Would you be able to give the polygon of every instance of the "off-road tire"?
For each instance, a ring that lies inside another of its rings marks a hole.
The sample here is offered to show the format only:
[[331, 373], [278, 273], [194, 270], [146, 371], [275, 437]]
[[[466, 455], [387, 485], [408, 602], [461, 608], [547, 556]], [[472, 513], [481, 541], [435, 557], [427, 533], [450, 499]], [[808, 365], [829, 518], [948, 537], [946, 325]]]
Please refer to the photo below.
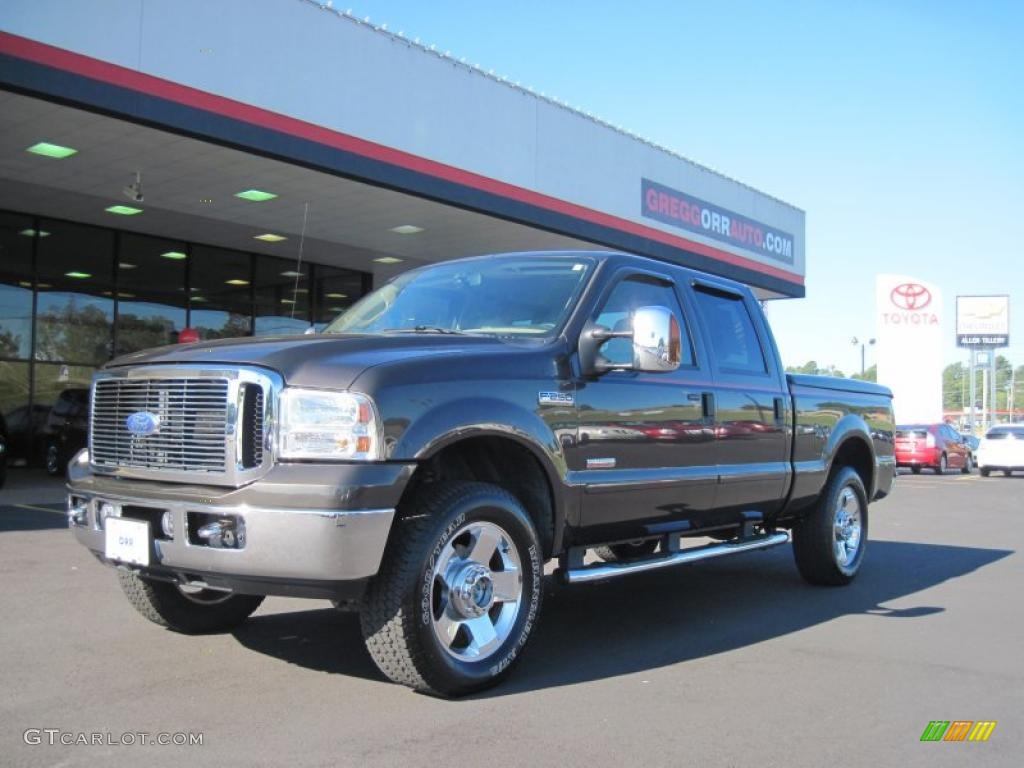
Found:
[[263, 602], [264, 596], [242, 595], [209, 595], [211, 602], [204, 604], [197, 599], [188, 597], [173, 583], [146, 579], [134, 572], [118, 569], [118, 578], [122, 589], [133, 607], [145, 618], [158, 625], [186, 634], [206, 634], [230, 631], [244, 622]]
[[[518, 499], [498, 486], [480, 482], [458, 482], [425, 489], [407, 510], [400, 510], [378, 573], [369, 583], [360, 610], [361, 627], [369, 653], [382, 673], [393, 681], [425, 693], [453, 697], [485, 689], [502, 681], [518, 662], [539, 616], [542, 593], [543, 562], [541, 545], [530, 517]], [[435, 637], [431, 612], [432, 574], [436, 559], [459, 530], [473, 521], [488, 521], [499, 525], [511, 537], [521, 559], [522, 603], [508, 636], [495, 651], [478, 661], [466, 661], [452, 657]]]
[[593, 549], [596, 555], [606, 562], [614, 562], [625, 561], [649, 556], [653, 554], [659, 543], [659, 539], [652, 539], [635, 542], [628, 542], [600, 547]]
[[[803, 578], [811, 584], [825, 586], [839, 586], [847, 584], [855, 577], [864, 559], [868, 536], [868, 503], [862, 480], [855, 470], [849, 467], [838, 467], [831, 475], [813, 510], [793, 528], [793, 549], [796, 565]], [[836, 507], [840, 494], [847, 488], [851, 489], [860, 505], [861, 525], [860, 545], [853, 561], [845, 566], [838, 563], [835, 552], [836, 537], [833, 525]]]

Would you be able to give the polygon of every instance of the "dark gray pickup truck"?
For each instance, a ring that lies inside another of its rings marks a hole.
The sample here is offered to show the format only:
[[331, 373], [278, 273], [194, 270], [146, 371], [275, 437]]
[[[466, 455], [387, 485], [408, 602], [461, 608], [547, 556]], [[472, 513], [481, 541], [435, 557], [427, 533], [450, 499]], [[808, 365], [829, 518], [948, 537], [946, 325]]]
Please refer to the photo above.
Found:
[[812, 584], [845, 585], [861, 568], [867, 543], [869, 502], [890, 493], [895, 473], [891, 393], [883, 387], [858, 381], [785, 374], [759, 303], [743, 285], [654, 260], [612, 252], [492, 255], [438, 264], [403, 274], [361, 300], [318, 335], [227, 340], [163, 348], [119, 358], [95, 375], [88, 447], [71, 461], [67, 515], [73, 534], [103, 562], [114, 566], [132, 605], [153, 622], [183, 632], [226, 631], [247, 619], [267, 594], [322, 598], [359, 611], [366, 645], [382, 672], [394, 681], [441, 695], [461, 695], [493, 684], [509, 674], [537, 623], [545, 562], [557, 558], [559, 576], [571, 583], [590, 582], [792, 542], [797, 569]]

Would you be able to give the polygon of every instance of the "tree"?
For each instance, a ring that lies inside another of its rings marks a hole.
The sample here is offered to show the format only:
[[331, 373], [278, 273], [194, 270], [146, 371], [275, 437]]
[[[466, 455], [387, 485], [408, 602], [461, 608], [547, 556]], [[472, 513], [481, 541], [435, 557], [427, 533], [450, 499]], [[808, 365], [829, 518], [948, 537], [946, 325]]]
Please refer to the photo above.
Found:
[[846, 378], [843, 372], [831, 364], [826, 368], [819, 367], [816, 361], [811, 360], [800, 366], [790, 366], [785, 368], [786, 372], [791, 373], [830, 376], [842, 378]]
[[855, 379], [873, 382], [877, 382], [877, 365], [872, 365], [862, 374], [856, 373], [851, 376], [852, 379]]

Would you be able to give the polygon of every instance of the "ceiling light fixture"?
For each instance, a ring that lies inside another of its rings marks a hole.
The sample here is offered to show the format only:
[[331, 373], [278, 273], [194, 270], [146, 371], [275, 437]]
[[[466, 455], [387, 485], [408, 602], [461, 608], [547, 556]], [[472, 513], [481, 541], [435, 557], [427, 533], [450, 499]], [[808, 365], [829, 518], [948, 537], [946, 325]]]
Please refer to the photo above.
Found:
[[286, 237], [279, 235], [271, 233], [265, 233], [260, 235], [254, 236], [254, 239], [260, 240], [266, 242], [278, 242], [286, 240]]
[[119, 268], [122, 269], [129, 270], [137, 268], [136, 264], [125, 262], [119, 262]]
[[325, 295], [328, 298], [339, 299], [343, 299], [348, 298], [348, 295], [343, 293], [329, 293]]
[[399, 263], [403, 261], [403, 259], [391, 256], [384, 256], [376, 258], [372, 260], [377, 263], [389, 265]]
[[389, 230], [398, 234], [409, 235], [419, 233], [424, 231], [424, 228], [415, 225], [405, 224], [406, 225], [400, 225], [392, 228]]
[[79, 271], [70, 271], [65, 273], [65, 276], [76, 279], [87, 279], [92, 277], [91, 273], [87, 273]]
[[51, 233], [47, 231], [41, 230], [37, 230], [30, 228], [28, 229], [20, 230], [19, 234], [24, 236], [33, 237], [40, 237], [40, 238], [49, 236]]
[[272, 193], [255, 189], [250, 189], [235, 194], [234, 196], [238, 198], [254, 202], [261, 202], [271, 200], [277, 198], [277, 194]]
[[187, 256], [185, 253], [178, 251], [170, 251], [161, 254], [162, 257], [167, 259], [174, 260], [183, 260], [187, 258]]
[[142, 212], [142, 209], [135, 208], [130, 206], [118, 205], [113, 205], [106, 208], [105, 211], [113, 214], [129, 216], [138, 214]]
[[245, 286], [249, 285], [249, 281], [243, 279], [236, 278], [225, 281], [226, 284], [236, 286]]
[[26, 151], [35, 154], [56, 159], [63, 159], [71, 156], [77, 153], [77, 150], [69, 147], [46, 142], [40, 142], [27, 148]]
[[296, 271], [288, 270], [290, 271], [281, 272], [280, 275], [286, 277], [292, 278], [299, 277], [305, 277], [304, 273], [301, 273]]

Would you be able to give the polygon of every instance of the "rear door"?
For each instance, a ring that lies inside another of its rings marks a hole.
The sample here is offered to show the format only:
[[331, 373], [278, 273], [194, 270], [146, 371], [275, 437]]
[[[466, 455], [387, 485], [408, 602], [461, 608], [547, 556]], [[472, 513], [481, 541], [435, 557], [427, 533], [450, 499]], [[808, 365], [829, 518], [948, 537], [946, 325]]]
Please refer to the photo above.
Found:
[[787, 426], [790, 414], [789, 393], [760, 312], [751, 299], [728, 286], [711, 281], [698, 280], [693, 283], [691, 293], [710, 356], [714, 385], [714, 422], [719, 475], [716, 509], [723, 523], [735, 519], [735, 513], [748, 510], [762, 511], [766, 516], [781, 508], [788, 486], [791, 469], [791, 434]]

